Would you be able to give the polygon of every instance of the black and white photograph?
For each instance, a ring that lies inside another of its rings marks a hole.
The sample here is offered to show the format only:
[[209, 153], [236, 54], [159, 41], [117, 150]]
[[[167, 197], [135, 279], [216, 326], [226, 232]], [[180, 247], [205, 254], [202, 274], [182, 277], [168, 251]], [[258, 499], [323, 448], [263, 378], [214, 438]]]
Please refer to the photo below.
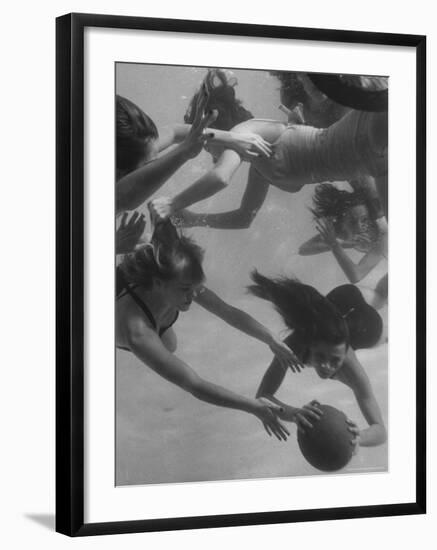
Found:
[[243, 67], [202, 67], [143, 63], [115, 62], [114, 132], [115, 136], [115, 369], [115, 486], [128, 486], [337, 475], [358, 475], [389, 471], [388, 422], [389, 365], [388, 310], [388, 99], [391, 81], [386, 75], [321, 73], [247, 69]]

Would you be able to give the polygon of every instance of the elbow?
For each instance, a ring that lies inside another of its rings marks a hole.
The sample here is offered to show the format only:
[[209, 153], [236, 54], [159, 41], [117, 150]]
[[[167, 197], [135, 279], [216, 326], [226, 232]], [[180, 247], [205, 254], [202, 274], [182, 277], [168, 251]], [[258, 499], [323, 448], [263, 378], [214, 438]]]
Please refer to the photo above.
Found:
[[257, 210], [255, 210], [245, 213], [241, 213], [238, 220], [238, 228], [242, 229], [246, 229], [250, 227], [257, 213]]
[[351, 283], [353, 284], [357, 284], [362, 278], [358, 273], [354, 272], [353, 272], [351, 273], [350, 273], [348, 278]]
[[196, 398], [202, 400], [204, 395], [204, 387], [203, 380], [199, 376], [194, 373], [191, 373], [190, 376], [184, 378], [179, 385], [182, 389], [186, 391]]
[[229, 185], [230, 181], [230, 178], [226, 175], [217, 170], [213, 169], [211, 173], [211, 176], [213, 180], [214, 184], [217, 189], [221, 190], [225, 188]]
[[388, 435], [387, 432], [386, 428], [384, 425], [380, 425], [380, 444], [383, 444], [387, 442]]

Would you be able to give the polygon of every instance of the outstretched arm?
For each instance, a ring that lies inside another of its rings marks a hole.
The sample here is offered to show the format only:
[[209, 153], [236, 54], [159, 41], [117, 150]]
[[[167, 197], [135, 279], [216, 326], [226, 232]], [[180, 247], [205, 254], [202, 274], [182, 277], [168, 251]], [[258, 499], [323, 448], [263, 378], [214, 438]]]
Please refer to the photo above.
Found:
[[[320, 234], [318, 234], [302, 244], [299, 249], [299, 254], [303, 256], [311, 255], [315, 255], [321, 253], [328, 252], [332, 249], [325, 241]], [[341, 245], [342, 248], [352, 248], [357, 244], [352, 242], [340, 239], [337, 238], [337, 242]]]
[[178, 146], [161, 157], [150, 162], [119, 179], [116, 185], [116, 212], [135, 209], [146, 200], [188, 160], [198, 155], [202, 148], [204, 142], [208, 137], [204, 132], [205, 128], [216, 119], [216, 114], [210, 111], [204, 116], [204, 110], [208, 98], [206, 94], [200, 94], [198, 103], [197, 116], [184, 139]]
[[[282, 408], [279, 415], [282, 420], [296, 423], [298, 430], [303, 432], [307, 429], [311, 429], [313, 425], [312, 422], [317, 421], [323, 414], [314, 400], [300, 408], [289, 405], [277, 399], [274, 395], [281, 385], [285, 376], [286, 370], [280, 365], [279, 361], [275, 358], [270, 365], [264, 375], [256, 395], [258, 397], [264, 397]], [[294, 340], [292, 335], [285, 340], [289, 346], [293, 345]]]
[[190, 227], [201, 226], [222, 229], [244, 229], [249, 227], [265, 200], [269, 187], [269, 183], [252, 165], [249, 170], [248, 181], [239, 208], [231, 211], [219, 213], [197, 213], [186, 210], [179, 212], [176, 216], [177, 221], [184, 227]]
[[299, 371], [302, 365], [299, 359], [290, 348], [268, 329], [250, 315], [240, 309], [230, 305], [224, 301], [216, 294], [204, 286], [202, 290], [194, 300], [204, 308], [220, 318], [231, 326], [260, 341], [267, 345], [275, 355], [282, 369], [290, 368], [294, 371]]
[[189, 366], [166, 349], [155, 331], [148, 327], [141, 318], [132, 316], [124, 328], [124, 340], [132, 351], [140, 360], [165, 379], [190, 393], [195, 397], [201, 400], [215, 405], [244, 411], [255, 415], [265, 424], [267, 423], [270, 429], [278, 439], [287, 439], [288, 430], [278, 421], [277, 417], [280, 407], [258, 399], [247, 398], [203, 379]]
[[351, 388], [355, 396], [361, 411], [369, 426], [363, 430], [359, 430], [359, 444], [362, 446], [374, 446], [382, 444], [386, 441], [387, 437], [386, 430], [380, 409], [372, 388], [370, 381], [364, 369], [358, 360], [353, 350], [349, 350], [348, 355], [342, 368], [338, 373], [336, 377]]

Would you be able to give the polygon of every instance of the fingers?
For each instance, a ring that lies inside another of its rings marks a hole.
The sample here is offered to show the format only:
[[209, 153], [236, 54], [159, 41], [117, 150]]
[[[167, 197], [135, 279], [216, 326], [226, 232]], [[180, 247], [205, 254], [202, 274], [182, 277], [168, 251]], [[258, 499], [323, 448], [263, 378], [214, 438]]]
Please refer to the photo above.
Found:
[[205, 110], [209, 99], [209, 95], [204, 84], [203, 83], [201, 89], [199, 92], [196, 104], [195, 111], [195, 116], [193, 122], [193, 126], [197, 126], [200, 122], [204, 115]]
[[124, 212], [122, 217], [121, 220], [120, 224], [119, 229], [124, 229], [126, 225], [126, 223], [128, 216], [128, 212]]
[[313, 419], [317, 421], [323, 416], [323, 412], [318, 409], [317, 407], [309, 405], [305, 405], [302, 410], [304, 415]]
[[270, 144], [266, 141], [260, 137], [256, 140], [255, 146], [262, 155], [268, 158], [272, 155], [272, 150]]
[[127, 226], [131, 226], [136, 224], [135, 223], [139, 216], [139, 212], [138, 211], [134, 211], [128, 223], [127, 222]]
[[275, 420], [269, 423], [268, 422], [268, 426], [271, 431], [276, 438], [280, 441], [286, 441], [290, 433], [286, 427], [280, 422], [276, 419]]
[[151, 200], [148, 204], [152, 225], [156, 225], [157, 222], [164, 221], [173, 213], [172, 209], [171, 200], [166, 197], [160, 197], [162, 198]]
[[297, 424], [298, 428], [301, 432], [305, 433], [305, 429], [312, 429], [313, 425], [302, 413], [298, 412], [295, 417], [295, 420]]

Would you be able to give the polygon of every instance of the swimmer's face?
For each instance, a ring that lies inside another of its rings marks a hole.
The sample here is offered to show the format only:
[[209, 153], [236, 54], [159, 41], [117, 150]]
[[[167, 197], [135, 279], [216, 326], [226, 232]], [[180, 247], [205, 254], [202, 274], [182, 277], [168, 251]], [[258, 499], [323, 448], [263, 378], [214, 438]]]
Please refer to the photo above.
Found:
[[325, 379], [332, 378], [339, 370], [342, 366], [346, 357], [347, 349], [346, 343], [335, 345], [320, 341], [321, 342], [315, 342], [311, 345], [307, 362], [309, 366], [314, 367], [319, 377]]
[[350, 208], [346, 214], [343, 221], [343, 229], [345, 233], [347, 238], [351, 238], [355, 236], [359, 235], [365, 232], [368, 228], [370, 220], [368, 209], [365, 205], [357, 205]]
[[187, 311], [191, 305], [196, 291], [200, 285], [189, 280], [183, 279], [176, 279], [176, 280], [164, 282], [162, 285], [161, 292], [163, 293], [163, 297], [167, 305], [180, 311]]

